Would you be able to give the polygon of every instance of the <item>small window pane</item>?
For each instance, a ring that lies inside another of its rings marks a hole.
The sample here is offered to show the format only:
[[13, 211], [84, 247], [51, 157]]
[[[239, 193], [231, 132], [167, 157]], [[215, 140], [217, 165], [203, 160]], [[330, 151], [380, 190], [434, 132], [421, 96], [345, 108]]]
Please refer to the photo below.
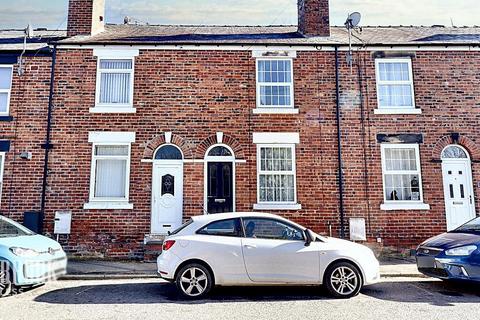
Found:
[[244, 218], [245, 237], [250, 238], [268, 239], [275, 240], [284, 240], [299, 241], [304, 240], [304, 236], [302, 231], [295, 227], [278, 220], [271, 219], [251, 218]]
[[9, 68], [1, 67], [0, 68], [0, 90], [7, 90], [11, 89], [12, 75], [12, 68], [8, 67]]
[[199, 234], [209, 235], [222, 236], [230, 236], [239, 237], [242, 235], [242, 231], [240, 219], [227, 219], [229, 220], [224, 220], [211, 223], [197, 232]]
[[95, 149], [96, 150], [95, 155], [100, 156], [128, 156], [128, 151], [129, 147], [127, 145], [123, 145], [117, 146], [118, 145], [114, 145], [112, 146], [96, 146]]
[[155, 157], [156, 160], [182, 160], [183, 158], [181, 151], [176, 147], [171, 145], [167, 145], [162, 147], [156, 152]]
[[125, 70], [132, 69], [132, 60], [128, 59], [124, 60], [108, 60], [102, 59], [100, 63], [100, 67], [101, 69], [118, 70]]
[[8, 107], [8, 94], [6, 93], [0, 93], [0, 113], [5, 112], [7, 111]]
[[208, 154], [208, 156], [210, 156], [215, 157], [213, 156], [222, 157], [232, 157], [232, 153], [226, 148], [222, 146], [216, 146], [218, 147], [214, 147]]
[[175, 187], [174, 189], [175, 181], [175, 177], [171, 175], [164, 175], [162, 178], [161, 186], [162, 185], [161, 195], [169, 194], [173, 196], [175, 195]]
[[442, 153], [442, 158], [449, 159], [454, 158], [452, 159], [461, 158], [468, 158], [468, 156], [465, 151], [461, 148], [457, 146], [449, 146], [449, 147], [445, 149]]

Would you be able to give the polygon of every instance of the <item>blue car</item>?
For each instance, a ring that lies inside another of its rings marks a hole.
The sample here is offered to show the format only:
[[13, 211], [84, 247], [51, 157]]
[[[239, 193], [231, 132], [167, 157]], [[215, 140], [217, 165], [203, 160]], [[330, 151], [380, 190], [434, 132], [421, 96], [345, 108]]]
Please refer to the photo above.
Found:
[[454, 230], [432, 238], [424, 242], [417, 248], [416, 257], [418, 270], [425, 275], [438, 278], [445, 280], [464, 280], [476, 282], [480, 282], [480, 217], [474, 219]]
[[0, 215], [0, 298], [11, 294], [12, 288], [25, 286], [29, 287], [41, 284], [49, 280], [53, 279], [66, 273], [67, 260], [66, 255], [59, 243], [49, 238], [36, 234], [19, 224], [7, 218]]

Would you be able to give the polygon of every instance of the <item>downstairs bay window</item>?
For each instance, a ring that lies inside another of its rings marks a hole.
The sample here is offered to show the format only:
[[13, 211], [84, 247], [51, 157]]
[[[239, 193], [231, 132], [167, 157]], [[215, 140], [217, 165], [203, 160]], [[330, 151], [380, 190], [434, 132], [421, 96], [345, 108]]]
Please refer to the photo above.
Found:
[[133, 205], [129, 203], [130, 162], [131, 152], [131, 144], [135, 139], [135, 133], [124, 133], [92, 132], [89, 139], [92, 144], [92, 155], [89, 203], [85, 204], [84, 209], [132, 209]]
[[419, 148], [419, 144], [383, 144], [381, 147], [382, 167], [384, 202], [381, 206], [381, 210], [428, 210], [429, 206], [423, 203], [423, 196], [421, 170]]

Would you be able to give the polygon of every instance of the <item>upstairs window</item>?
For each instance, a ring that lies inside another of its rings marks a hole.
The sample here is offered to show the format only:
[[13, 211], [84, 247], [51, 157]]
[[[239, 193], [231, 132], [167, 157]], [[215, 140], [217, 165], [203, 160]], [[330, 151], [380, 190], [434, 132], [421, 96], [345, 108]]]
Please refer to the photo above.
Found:
[[257, 59], [257, 108], [294, 108], [293, 81], [293, 59]]
[[383, 172], [384, 194], [385, 203], [402, 202], [423, 202], [421, 172], [420, 165], [419, 148], [418, 144], [394, 144], [390, 145], [382, 145], [382, 164]]
[[4, 66], [0, 65], [0, 116], [4, 116], [9, 115], [9, 111], [10, 99], [12, 82], [13, 66]]
[[133, 59], [99, 59], [98, 67], [97, 102], [97, 106], [120, 106], [131, 107], [133, 104]]
[[378, 107], [380, 109], [402, 110], [409, 109], [415, 109], [414, 89], [413, 80], [413, 76], [411, 59], [401, 58], [403, 59], [376, 59], [376, 75], [377, 85]]

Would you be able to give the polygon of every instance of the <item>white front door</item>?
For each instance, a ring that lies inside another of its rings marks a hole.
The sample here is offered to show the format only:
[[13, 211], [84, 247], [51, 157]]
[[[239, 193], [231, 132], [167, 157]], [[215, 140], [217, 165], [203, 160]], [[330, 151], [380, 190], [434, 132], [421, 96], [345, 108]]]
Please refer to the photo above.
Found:
[[151, 230], [151, 234], [165, 234], [176, 229], [181, 226], [183, 213], [183, 163], [171, 161], [159, 161], [153, 164], [152, 199], [152, 207]]
[[453, 160], [443, 160], [442, 165], [444, 192], [446, 210], [447, 230], [452, 230], [460, 226], [475, 217], [474, 199], [470, 161], [469, 159], [457, 159]]

